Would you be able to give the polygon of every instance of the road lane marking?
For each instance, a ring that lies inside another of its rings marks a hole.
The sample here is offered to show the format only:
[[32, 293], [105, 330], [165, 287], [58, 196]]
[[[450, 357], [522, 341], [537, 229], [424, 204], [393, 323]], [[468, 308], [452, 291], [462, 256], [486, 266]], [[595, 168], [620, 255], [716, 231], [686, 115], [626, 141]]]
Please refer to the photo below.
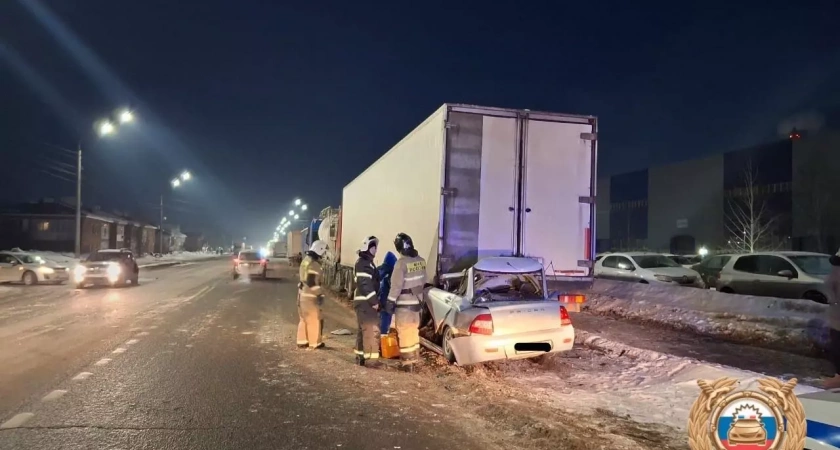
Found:
[[138, 338], [140, 336], [148, 336], [149, 334], [150, 333], [144, 331], [137, 334]]
[[246, 332], [242, 332], [241, 334], [246, 335], [251, 335], [255, 333], [252, 331], [244, 331]]
[[82, 372], [73, 377], [72, 380], [79, 381], [84, 380], [93, 375], [91, 372]]
[[120, 354], [125, 352], [126, 350], [125, 348], [119, 347], [112, 351], [113, 354]]
[[133, 345], [140, 341], [137, 339], [130, 339], [124, 344], [129, 345]]
[[41, 400], [46, 402], [55, 400], [61, 397], [67, 393], [67, 391], [65, 390], [54, 390], [42, 398], [43, 399]]
[[108, 358], [103, 358], [95, 363], [96, 366], [103, 366], [107, 364], [112, 360]]
[[27, 413], [20, 413], [16, 415], [7, 421], [0, 425], [0, 429], [8, 429], [20, 427], [33, 417], [35, 414], [26, 412]]

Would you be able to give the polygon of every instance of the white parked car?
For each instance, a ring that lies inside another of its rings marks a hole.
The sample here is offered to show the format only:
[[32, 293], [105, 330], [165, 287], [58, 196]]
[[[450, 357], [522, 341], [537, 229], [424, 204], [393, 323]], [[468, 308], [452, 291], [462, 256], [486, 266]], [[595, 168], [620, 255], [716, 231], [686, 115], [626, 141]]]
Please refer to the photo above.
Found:
[[634, 252], [612, 253], [596, 261], [594, 268], [594, 273], [596, 278], [608, 279], [620, 281], [627, 281], [648, 284], [669, 284], [687, 286], [702, 286], [700, 276], [696, 271], [684, 267], [665, 255], [656, 253]]
[[481, 260], [460, 274], [447, 274], [446, 279], [451, 291], [432, 287], [426, 291], [421, 329], [436, 344], [441, 346], [444, 355], [449, 361], [462, 366], [504, 359], [521, 359], [571, 350], [574, 343], [574, 330], [568, 313], [556, 297], [547, 294], [544, 270], [540, 262], [530, 258], [504, 257], [490, 257]]
[[840, 390], [836, 389], [828, 391], [821, 391], [797, 396], [803, 405], [807, 422], [807, 434], [805, 446], [805, 450], [840, 450]]
[[63, 283], [69, 280], [69, 269], [46, 260], [36, 255], [24, 252], [16, 252], [4, 251], [0, 253], [0, 282], [21, 282], [26, 285], [34, 285], [40, 283]]

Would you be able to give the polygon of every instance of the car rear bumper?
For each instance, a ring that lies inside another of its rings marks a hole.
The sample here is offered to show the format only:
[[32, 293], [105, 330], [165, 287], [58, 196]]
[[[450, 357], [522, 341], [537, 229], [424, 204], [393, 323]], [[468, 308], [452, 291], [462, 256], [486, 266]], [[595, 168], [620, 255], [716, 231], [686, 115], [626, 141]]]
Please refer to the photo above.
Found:
[[57, 271], [50, 274], [40, 274], [41, 281], [46, 282], [61, 282], [68, 281], [70, 277], [69, 273], [66, 271]]
[[[528, 332], [502, 336], [490, 336], [474, 334], [469, 336], [457, 337], [451, 340], [450, 345], [459, 365], [467, 365], [508, 359], [509, 360], [532, 358], [548, 353], [555, 353], [568, 351], [572, 349], [574, 344], [574, 329], [571, 324], [558, 329]], [[548, 344], [548, 351], [530, 351], [521, 349], [525, 346], [532, 347], [536, 344]]]
[[260, 264], [256, 264], [245, 266], [244, 267], [241, 264], [235, 267], [235, 271], [238, 275], [243, 276], [261, 276], [264, 271], [264, 267]]
[[106, 274], [87, 274], [82, 277], [74, 277], [74, 282], [77, 284], [110, 285], [115, 285], [120, 281], [120, 277], [110, 277]]

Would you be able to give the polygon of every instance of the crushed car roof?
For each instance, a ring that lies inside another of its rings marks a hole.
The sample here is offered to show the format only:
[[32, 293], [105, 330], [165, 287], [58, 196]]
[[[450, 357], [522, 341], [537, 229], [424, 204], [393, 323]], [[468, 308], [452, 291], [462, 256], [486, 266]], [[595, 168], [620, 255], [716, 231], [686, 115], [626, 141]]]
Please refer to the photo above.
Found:
[[518, 273], [524, 273], [541, 271], [543, 268], [542, 264], [536, 259], [524, 257], [489, 257], [480, 260], [474, 265], [474, 269], [489, 272]]

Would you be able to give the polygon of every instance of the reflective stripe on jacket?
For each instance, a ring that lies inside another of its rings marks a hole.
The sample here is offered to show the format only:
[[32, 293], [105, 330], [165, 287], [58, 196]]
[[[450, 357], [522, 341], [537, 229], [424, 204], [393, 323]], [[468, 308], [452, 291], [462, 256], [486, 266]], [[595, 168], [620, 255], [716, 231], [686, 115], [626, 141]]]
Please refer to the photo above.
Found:
[[363, 253], [356, 261], [354, 269], [354, 274], [356, 286], [353, 301], [356, 302], [368, 302], [372, 307], [378, 305], [378, 301], [377, 294], [379, 286], [379, 275], [374, 264], [369, 254]]
[[319, 262], [307, 255], [303, 260], [299, 269], [299, 273], [301, 296], [312, 297], [316, 297], [322, 294], [322, 289], [323, 271]]
[[391, 284], [388, 296], [388, 301], [394, 303], [398, 306], [418, 305], [423, 294], [423, 289], [426, 282], [426, 262], [422, 257], [418, 256], [413, 257], [401, 256], [396, 263], [391, 278]]

